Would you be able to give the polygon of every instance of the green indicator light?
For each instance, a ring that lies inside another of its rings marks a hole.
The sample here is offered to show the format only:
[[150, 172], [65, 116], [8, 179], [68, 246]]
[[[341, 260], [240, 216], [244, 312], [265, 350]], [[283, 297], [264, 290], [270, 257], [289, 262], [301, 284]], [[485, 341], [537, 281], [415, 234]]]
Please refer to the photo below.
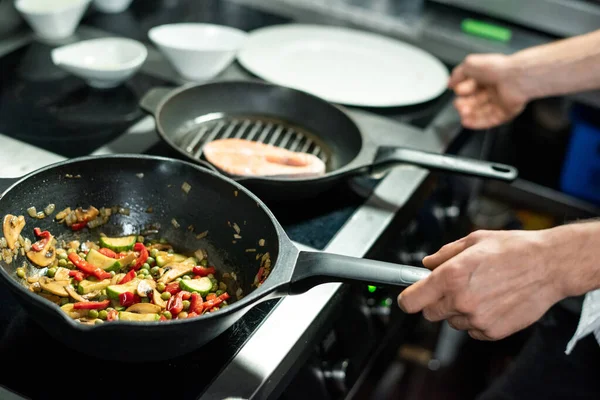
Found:
[[370, 285], [368, 286], [368, 290], [370, 293], [374, 293], [377, 289], [377, 287], [375, 286]]
[[505, 43], [510, 41], [512, 37], [512, 31], [504, 27], [473, 19], [468, 18], [462, 21], [461, 26], [462, 31], [468, 34]]

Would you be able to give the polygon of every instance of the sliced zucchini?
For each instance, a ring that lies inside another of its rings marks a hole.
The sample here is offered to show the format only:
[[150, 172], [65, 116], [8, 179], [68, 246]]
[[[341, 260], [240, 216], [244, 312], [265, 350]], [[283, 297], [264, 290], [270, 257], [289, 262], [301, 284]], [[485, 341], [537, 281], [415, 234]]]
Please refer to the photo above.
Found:
[[198, 292], [201, 296], [205, 296], [211, 291], [213, 284], [209, 277], [203, 277], [199, 279], [189, 279], [181, 280], [180, 284], [182, 289], [191, 292]]
[[86, 257], [86, 261], [94, 266], [102, 269], [106, 271], [118, 271], [128, 266], [136, 258], [134, 252], [121, 259], [116, 259], [106, 256], [95, 249], [91, 249], [88, 253]]
[[166, 271], [158, 280], [158, 282], [167, 283], [171, 282], [177, 278], [186, 274], [192, 272], [195, 265], [192, 263], [184, 262], [178, 263], [171, 263], [165, 266], [164, 269]]
[[138, 303], [132, 305], [125, 310], [127, 312], [143, 314], [149, 314], [160, 313], [163, 309], [159, 306], [154, 304], [148, 303]]
[[84, 294], [90, 293], [98, 290], [102, 290], [108, 287], [111, 283], [110, 279], [105, 279], [101, 281], [96, 281], [84, 280], [79, 283], [79, 293]]
[[158, 321], [160, 317], [158, 313], [150, 313], [142, 314], [131, 312], [126, 311], [122, 311], [118, 314], [119, 316], [119, 320], [128, 321]]
[[100, 237], [100, 243], [101, 247], [105, 247], [117, 252], [127, 251], [132, 250], [137, 240], [137, 235], [131, 235], [131, 236], [111, 238], [112, 237]]
[[110, 299], [117, 300], [119, 299], [119, 295], [126, 292], [136, 293], [137, 287], [139, 283], [140, 279], [133, 279], [132, 281], [122, 284], [110, 285], [106, 287], [107, 295]]
[[164, 251], [159, 251], [156, 257], [155, 256], [157, 266], [162, 267], [170, 263], [175, 262], [173, 263], [178, 263], [182, 262], [187, 259], [187, 257], [183, 255], [175, 253], [171, 253], [171, 254]]

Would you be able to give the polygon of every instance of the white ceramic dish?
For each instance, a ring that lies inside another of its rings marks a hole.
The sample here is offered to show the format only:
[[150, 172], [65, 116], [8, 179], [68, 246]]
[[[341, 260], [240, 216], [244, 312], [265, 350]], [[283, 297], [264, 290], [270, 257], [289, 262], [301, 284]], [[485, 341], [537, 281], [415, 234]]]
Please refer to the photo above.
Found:
[[90, 86], [98, 88], [111, 88], [120, 85], [136, 73], [143, 64], [147, 57], [147, 49], [143, 44], [135, 40], [115, 37], [87, 40], [57, 48], [52, 51], [51, 57], [54, 64], [87, 81]]
[[90, 3], [91, 0], [16, 0], [15, 7], [27, 22], [32, 29], [40, 38], [45, 39], [55, 40], [67, 38], [74, 33]]
[[297, 24], [287, 24], [259, 29], [250, 33], [245, 45], [238, 53], [238, 61], [248, 70], [263, 79], [273, 83], [306, 91], [334, 103], [356, 106], [379, 107], [406, 106], [425, 102], [436, 98], [446, 90], [449, 73], [443, 63], [430, 54], [409, 44], [380, 35], [347, 28]]
[[99, 11], [106, 13], [119, 13], [125, 11], [129, 7], [133, 0], [94, 0], [94, 7]]
[[199, 23], [178, 23], [158, 26], [149, 30], [148, 35], [150, 39], [166, 57], [181, 76], [187, 80], [200, 81], [212, 79], [225, 69], [235, 58], [237, 52], [245, 42], [247, 35], [244, 31], [234, 28], [220, 25]]

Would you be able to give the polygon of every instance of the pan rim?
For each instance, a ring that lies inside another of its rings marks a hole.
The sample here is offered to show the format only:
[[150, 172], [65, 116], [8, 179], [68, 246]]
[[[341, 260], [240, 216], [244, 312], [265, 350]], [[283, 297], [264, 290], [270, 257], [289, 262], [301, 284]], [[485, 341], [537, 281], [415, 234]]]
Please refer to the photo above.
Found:
[[[253, 290], [246, 296], [227, 307], [216, 312], [204, 314], [201, 318], [197, 318], [178, 320], [156, 321], [117, 321], [111, 324], [89, 325], [81, 324], [70, 318], [55, 304], [41, 296], [36, 295], [30, 292], [11, 277], [4, 268], [0, 268], [0, 279], [6, 282], [11, 290], [19, 293], [16, 297], [22, 296], [58, 315], [68, 326], [80, 331], [101, 330], [113, 330], [117, 332], [122, 329], [151, 327], [163, 326], [170, 327], [181, 324], [196, 324], [209, 319], [239, 312], [246, 312], [253, 306], [262, 301], [269, 299], [284, 282], [269, 281], [273, 273], [268, 276], [263, 285]], [[192, 167], [202, 173], [208, 174], [225, 181], [246, 194], [266, 213], [274, 227], [278, 238], [278, 256], [273, 265], [274, 272], [286, 252], [291, 252], [292, 258], [298, 255], [299, 251], [289, 238], [269, 208], [256, 195], [239, 183], [223, 175], [190, 162], [166, 157], [129, 153], [100, 155], [91, 155], [73, 158], [56, 162], [30, 172], [18, 179], [0, 194], [0, 203], [4, 196], [19, 185], [24, 183], [30, 178], [42, 173], [61, 166], [100, 159], [148, 159], [146, 160], [180, 163]], [[18, 304], [23, 309], [27, 308], [22, 304]]]
[[[344, 165], [332, 171], [327, 171], [322, 175], [311, 177], [285, 177], [263, 176], [236, 176], [228, 174], [224, 172], [219, 172], [224, 176], [237, 182], [246, 182], [250, 181], [259, 182], [278, 182], [293, 183], [297, 182], [316, 183], [327, 180], [337, 178], [338, 176], [346, 174], [348, 170], [352, 170], [363, 152], [365, 147], [365, 136], [358, 125], [343, 106], [329, 102], [324, 99], [302, 90], [286, 86], [271, 83], [255, 78], [246, 80], [242, 79], [214, 79], [206, 82], [185, 84], [173, 89], [157, 104], [156, 111], [154, 115], [155, 124], [159, 135], [169, 146], [183, 156], [192, 163], [196, 163], [199, 161], [194, 159], [177, 145], [173, 141], [170, 136], [166, 134], [163, 128], [161, 115], [165, 104], [183, 92], [196, 88], [200, 88], [215, 85], [228, 85], [249, 84], [281, 89], [301, 94], [321, 103], [339, 112], [355, 126], [361, 143], [361, 147], [354, 157]], [[218, 169], [215, 165], [214, 168]]]

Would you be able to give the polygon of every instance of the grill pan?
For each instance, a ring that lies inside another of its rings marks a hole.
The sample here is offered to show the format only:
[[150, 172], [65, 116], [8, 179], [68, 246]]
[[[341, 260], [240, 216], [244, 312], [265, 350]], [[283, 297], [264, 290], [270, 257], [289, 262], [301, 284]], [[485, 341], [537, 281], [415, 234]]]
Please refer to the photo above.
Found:
[[409, 164], [434, 170], [512, 182], [518, 176], [517, 169], [507, 165], [423, 151], [400, 146], [385, 146], [375, 137], [367, 137], [342, 108], [310, 94], [294, 89], [259, 81], [220, 81], [201, 84], [187, 85], [176, 89], [154, 88], [145, 95], [140, 104], [143, 109], [154, 115], [158, 133], [165, 142], [188, 159], [195, 162], [206, 161], [202, 154], [202, 146], [215, 139], [235, 137], [273, 144], [290, 150], [311, 152], [326, 162], [326, 174], [316, 177], [285, 177], [281, 176], [259, 177], [233, 176], [220, 172], [241, 183], [264, 199], [279, 199], [313, 197], [341, 180], [355, 175], [377, 172], [402, 164]]

